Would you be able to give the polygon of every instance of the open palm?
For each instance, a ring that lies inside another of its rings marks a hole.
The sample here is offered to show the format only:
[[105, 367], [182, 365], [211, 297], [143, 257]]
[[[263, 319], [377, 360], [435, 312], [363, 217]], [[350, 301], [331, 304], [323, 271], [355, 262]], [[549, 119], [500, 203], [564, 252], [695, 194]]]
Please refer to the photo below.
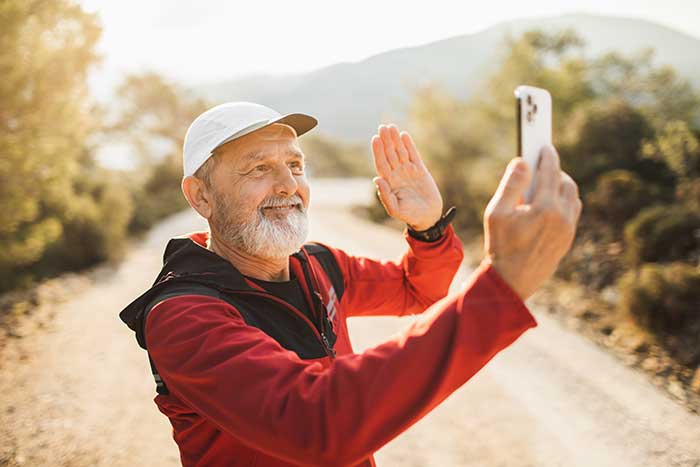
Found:
[[418, 231], [430, 228], [442, 215], [443, 201], [434, 179], [425, 166], [410, 135], [406, 131], [399, 133], [398, 128], [393, 125], [380, 125], [378, 133], [372, 139], [372, 149], [375, 167], [378, 175], [374, 180], [379, 192], [381, 202], [390, 216], [408, 224], [412, 228]]

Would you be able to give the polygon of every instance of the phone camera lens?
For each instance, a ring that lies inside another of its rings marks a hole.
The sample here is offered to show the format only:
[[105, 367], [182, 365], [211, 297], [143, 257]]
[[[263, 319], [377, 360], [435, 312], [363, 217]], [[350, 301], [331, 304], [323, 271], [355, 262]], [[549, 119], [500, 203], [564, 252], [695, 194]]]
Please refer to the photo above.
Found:
[[537, 113], [537, 106], [536, 103], [533, 107], [533, 113]]
[[531, 111], [528, 111], [526, 116], [527, 122], [532, 122], [533, 120], [533, 115]]
[[532, 104], [532, 99], [531, 95], [528, 95], [527, 98], [527, 104], [530, 105]]

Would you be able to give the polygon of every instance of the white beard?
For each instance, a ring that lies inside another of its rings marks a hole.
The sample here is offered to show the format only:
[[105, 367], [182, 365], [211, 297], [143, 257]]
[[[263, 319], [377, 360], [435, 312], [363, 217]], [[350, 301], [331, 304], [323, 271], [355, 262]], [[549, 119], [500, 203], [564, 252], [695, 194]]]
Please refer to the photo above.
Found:
[[[231, 212], [227, 203], [221, 203], [221, 199], [216, 199], [217, 209], [216, 217], [220, 233], [225, 240], [250, 255], [257, 257], [275, 259], [286, 258], [300, 249], [308, 234], [308, 217], [299, 194], [289, 198], [269, 197], [264, 200], [255, 212], [255, 219], [250, 222], [244, 222], [230, 217]], [[292, 209], [285, 218], [269, 218], [263, 212], [263, 207], [286, 205], [288, 204], [299, 204], [299, 208]]]

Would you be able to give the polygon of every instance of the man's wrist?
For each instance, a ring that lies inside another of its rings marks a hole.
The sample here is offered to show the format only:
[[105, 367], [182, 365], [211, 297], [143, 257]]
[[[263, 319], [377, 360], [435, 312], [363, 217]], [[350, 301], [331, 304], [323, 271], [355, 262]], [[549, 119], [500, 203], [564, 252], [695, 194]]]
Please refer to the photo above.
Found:
[[423, 225], [421, 225], [411, 224], [407, 223], [407, 228], [412, 230], [415, 232], [421, 232], [429, 229], [435, 225], [435, 223], [440, 219], [438, 218], [435, 222], [427, 223]]
[[432, 226], [423, 230], [416, 230], [409, 225], [407, 226], [408, 234], [412, 237], [419, 240], [427, 242], [434, 242], [440, 239], [456, 214], [456, 208], [453, 206], [446, 211], [446, 213]]
[[497, 273], [504, 283], [508, 285], [513, 292], [524, 301], [531, 295], [531, 292], [524, 290], [520, 287], [518, 282], [511, 272], [511, 268], [499, 260], [488, 255], [484, 258], [483, 263], [490, 264], [492, 269]]

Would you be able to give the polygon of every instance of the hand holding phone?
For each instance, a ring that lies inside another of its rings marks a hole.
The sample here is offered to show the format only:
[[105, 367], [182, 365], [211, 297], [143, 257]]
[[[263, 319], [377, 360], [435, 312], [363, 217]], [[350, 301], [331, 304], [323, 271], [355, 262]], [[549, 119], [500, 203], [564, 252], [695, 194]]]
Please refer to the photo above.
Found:
[[487, 259], [501, 276], [522, 299], [526, 299], [548, 278], [554, 273], [559, 262], [572, 244], [581, 210], [581, 205], [576, 184], [571, 178], [560, 170], [559, 159], [555, 149], [550, 146], [541, 152], [538, 180], [532, 201], [523, 206], [520, 202], [530, 182], [532, 173], [522, 159], [514, 158], [509, 164], [496, 192], [487, 206], [484, 215], [484, 237]]
[[543, 147], [552, 145], [552, 101], [550, 93], [545, 89], [524, 85], [520, 85], [515, 89], [517, 124], [517, 156], [522, 157], [529, 166], [533, 174], [532, 181], [526, 192], [525, 197], [526, 202], [531, 201], [535, 177], [541, 151]]

